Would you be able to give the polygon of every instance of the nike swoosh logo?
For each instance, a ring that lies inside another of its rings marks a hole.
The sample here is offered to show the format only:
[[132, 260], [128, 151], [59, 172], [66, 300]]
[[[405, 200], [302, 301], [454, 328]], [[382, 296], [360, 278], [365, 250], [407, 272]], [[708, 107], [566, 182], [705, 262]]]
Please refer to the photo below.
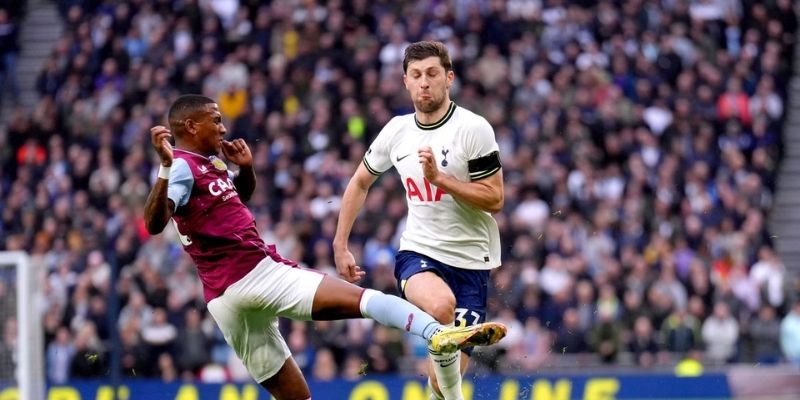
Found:
[[439, 366], [443, 368], [444, 368], [448, 367], [453, 364], [454, 364], [456, 360], [454, 358], [453, 361], [450, 362], [446, 364], [443, 363]]
[[410, 155], [411, 154], [407, 154], [401, 157], [399, 156], [396, 157], [396, 161], [399, 162]]

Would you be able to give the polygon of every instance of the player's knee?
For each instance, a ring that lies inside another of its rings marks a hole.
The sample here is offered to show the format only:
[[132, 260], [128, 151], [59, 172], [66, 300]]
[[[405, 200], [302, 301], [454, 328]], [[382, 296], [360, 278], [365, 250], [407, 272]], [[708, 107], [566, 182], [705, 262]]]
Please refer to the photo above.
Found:
[[433, 304], [429, 308], [429, 312], [434, 319], [443, 324], [449, 324], [454, 322], [455, 306], [455, 300], [453, 297], [436, 299]]

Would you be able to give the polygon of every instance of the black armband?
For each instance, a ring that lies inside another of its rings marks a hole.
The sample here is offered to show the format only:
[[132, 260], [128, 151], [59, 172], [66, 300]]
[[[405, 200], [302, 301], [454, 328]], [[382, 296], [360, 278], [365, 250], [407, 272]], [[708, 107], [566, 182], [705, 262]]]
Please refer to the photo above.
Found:
[[495, 151], [487, 155], [468, 161], [468, 170], [471, 181], [475, 181], [486, 178], [494, 174], [502, 168], [499, 157], [499, 151]]

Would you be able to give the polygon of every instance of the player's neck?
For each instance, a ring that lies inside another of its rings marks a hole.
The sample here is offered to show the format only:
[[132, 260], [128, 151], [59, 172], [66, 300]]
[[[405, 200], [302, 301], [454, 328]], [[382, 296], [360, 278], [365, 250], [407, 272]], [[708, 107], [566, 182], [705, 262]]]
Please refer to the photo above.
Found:
[[418, 123], [424, 125], [428, 125], [433, 124], [441, 120], [448, 112], [450, 108], [452, 101], [448, 97], [442, 104], [438, 109], [432, 112], [428, 113], [422, 112], [416, 109], [415, 115]]
[[208, 158], [214, 154], [208, 154], [197, 146], [193, 146], [192, 144], [188, 143], [176, 143], [175, 148], [184, 151], [191, 153]]

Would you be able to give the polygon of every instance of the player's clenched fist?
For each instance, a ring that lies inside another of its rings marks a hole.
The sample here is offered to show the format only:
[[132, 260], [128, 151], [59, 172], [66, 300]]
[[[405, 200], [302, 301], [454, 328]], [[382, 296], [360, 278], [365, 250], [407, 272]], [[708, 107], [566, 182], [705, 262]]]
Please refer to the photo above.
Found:
[[440, 171], [436, 165], [436, 159], [430, 146], [424, 146], [418, 149], [419, 161], [422, 167], [425, 178], [430, 182], [436, 186]]
[[243, 139], [239, 138], [232, 141], [222, 141], [222, 149], [226, 158], [237, 165], [244, 167], [248, 167], [252, 165], [252, 155], [249, 147]]
[[334, 253], [335, 263], [337, 271], [342, 278], [351, 283], [355, 283], [361, 280], [366, 274], [366, 272], [362, 270], [360, 266], [356, 265], [353, 254], [348, 250], [344, 249], [342, 250], [335, 250]]
[[173, 160], [172, 146], [168, 140], [171, 136], [169, 129], [163, 126], [159, 125], [150, 129], [151, 139], [152, 144], [161, 159], [161, 164], [165, 167], [170, 167]]

